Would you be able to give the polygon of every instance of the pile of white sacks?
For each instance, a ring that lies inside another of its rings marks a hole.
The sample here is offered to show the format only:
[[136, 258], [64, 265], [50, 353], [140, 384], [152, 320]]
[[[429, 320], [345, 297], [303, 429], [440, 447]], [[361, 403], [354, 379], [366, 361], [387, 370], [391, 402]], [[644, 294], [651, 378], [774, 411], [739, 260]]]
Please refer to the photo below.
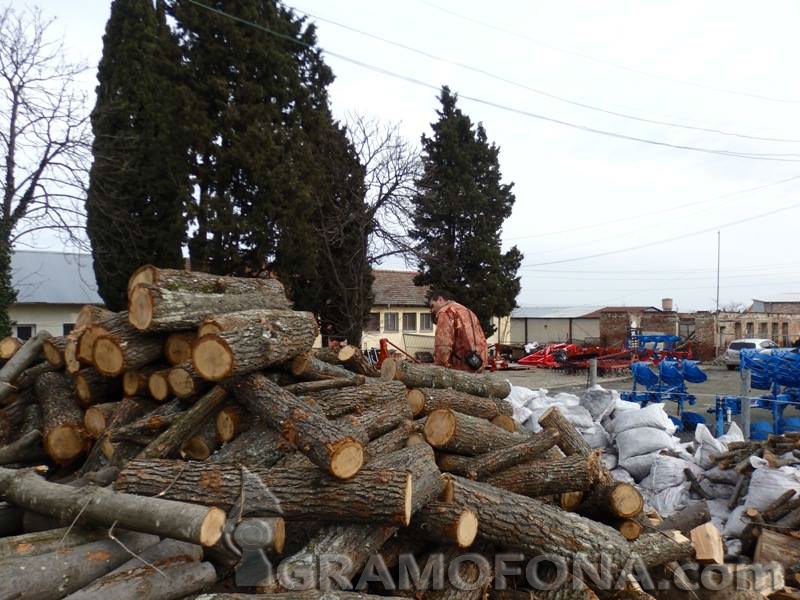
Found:
[[754, 507], [763, 510], [788, 489], [800, 490], [800, 465], [772, 469], [761, 459], [752, 456], [751, 462], [755, 469], [747, 495], [732, 512], [728, 507], [738, 475], [734, 470], [721, 470], [712, 463], [711, 455], [727, 451], [727, 444], [745, 439], [739, 427], [733, 422], [725, 435], [716, 439], [705, 425], [698, 425], [693, 441], [683, 443], [675, 436], [676, 428], [661, 404], [651, 404], [643, 408], [639, 404], [622, 400], [617, 390], [606, 390], [599, 386], [586, 390], [581, 397], [566, 392], [550, 396], [545, 389], [533, 390], [513, 385], [509, 399], [514, 406], [514, 419], [526, 429], [535, 432], [541, 430], [537, 420], [549, 407], [556, 406], [579, 431], [593, 448], [603, 449], [603, 462], [616, 479], [637, 485], [644, 497], [647, 507], [656, 510], [664, 519], [700, 498], [691, 488], [684, 470], [691, 470], [708, 496], [712, 498], [708, 504], [713, 521], [723, 534], [730, 555], [735, 555], [742, 547], [738, 539], [746, 527], [745, 507]]

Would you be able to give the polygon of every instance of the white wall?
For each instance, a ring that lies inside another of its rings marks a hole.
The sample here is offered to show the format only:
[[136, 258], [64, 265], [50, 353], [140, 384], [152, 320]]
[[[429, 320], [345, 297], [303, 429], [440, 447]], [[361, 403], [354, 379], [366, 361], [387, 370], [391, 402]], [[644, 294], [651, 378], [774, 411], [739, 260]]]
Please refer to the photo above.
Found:
[[[36, 325], [36, 333], [46, 330], [55, 336], [63, 335], [63, 324], [74, 324], [82, 305], [44, 304], [15, 304], [10, 307], [9, 312], [12, 323], [23, 325]], [[16, 331], [12, 324], [12, 332]]]
[[[525, 337], [525, 325], [526, 319], [520, 318], [513, 318], [511, 326], [511, 342], [522, 343], [529, 341], [537, 341], [541, 343], [556, 342], [564, 342], [569, 339], [570, 329], [570, 320], [566, 318], [527, 318], [527, 341]], [[572, 322], [572, 339], [577, 340], [582, 340], [586, 338], [599, 338], [599, 319], [588, 319], [574, 318]]]

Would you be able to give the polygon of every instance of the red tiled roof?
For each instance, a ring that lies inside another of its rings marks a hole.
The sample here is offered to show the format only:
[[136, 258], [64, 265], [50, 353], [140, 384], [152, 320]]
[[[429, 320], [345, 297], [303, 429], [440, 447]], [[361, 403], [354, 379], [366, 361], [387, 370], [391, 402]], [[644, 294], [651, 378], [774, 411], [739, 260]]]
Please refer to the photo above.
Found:
[[428, 290], [427, 286], [415, 286], [413, 280], [417, 273], [406, 271], [373, 270], [374, 280], [372, 288], [374, 295], [374, 305], [423, 306], [427, 305], [426, 295]]

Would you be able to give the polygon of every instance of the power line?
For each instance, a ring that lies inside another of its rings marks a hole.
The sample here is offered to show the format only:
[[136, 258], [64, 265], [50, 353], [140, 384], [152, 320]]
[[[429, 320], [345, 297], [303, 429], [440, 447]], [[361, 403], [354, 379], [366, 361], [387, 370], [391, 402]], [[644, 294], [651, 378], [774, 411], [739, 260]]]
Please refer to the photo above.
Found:
[[[655, 288], [634, 288], [620, 289], [612, 288], [604, 291], [608, 294], [613, 294], [619, 292], [660, 292], [666, 290], [670, 292], [677, 291], [689, 291], [708, 290], [713, 291], [715, 288], [715, 284], [712, 280], [707, 286], [682, 287], [675, 287], [667, 285]], [[755, 283], [726, 285], [720, 286], [720, 289], [741, 288], [760, 286], [773, 286], [800, 285], [800, 281], [793, 281], [791, 282]], [[546, 292], [572, 293], [583, 292], [597, 294], [597, 289], [582, 288], [564, 289], [556, 289], [546, 288]]]
[[652, 73], [608, 60], [598, 58], [575, 50], [562, 48], [553, 45], [531, 37], [522, 33], [470, 17], [440, 6], [428, 0], [417, 0], [421, 3], [440, 11], [480, 26], [520, 38], [554, 51], [579, 57], [583, 59], [647, 77], [653, 79], [659, 79], [712, 91], [779, 103], [792, 104], [800, 104], [800, 100], [779, 98], [735, 90], [721, 88], [659, 74]]
[[[617, 270], [602, 270], [598, 269], [576, 270], [550, 269], [539, 269], [532, 267], [526, 267], [533, 271], [552, 273], [647, 273], [651, 273], [654, 269], [634, 270], [629, 269]], [[731, 271], [761, 270], [770, 267], [784, 267], [797, 271], [797, 262], [790, 263], [770, 263], [758, 265], [746, 265], [726, 270]], [[716, 267], [711, 268], [675, 269], [658, 269], [662, 272], [679, 273], [687, 273], [716, 271]]]
[[551, 99], [575, 106], [621, 118], [639, 122], [735, 137], [752, 140], [775, 142], [800, 143], [800, 139], [796, 139], [759, 136], [726, 131], [721, 129], [696, 126], [642, 117], [612, 110], [563, 97], [519, 82], [491, 72], [484, 69], [434, 54], [430, 52], [365, 31], [343, 23], [294, 7], [294, 10], [312, 18], [404, 50], [417, 54], [426, 58], [461, 68]]
[[637, 245], [621, 249], [602, 252], [584, 256], [532, 264], [523, 266], [543, 266], [573, 262], [608, 256], [645, 248], [686, 238], [735, 225], [762, 218], [799, 207], [800, 203], [796, 203], [791, 205], [782, 207], [763, 213], [734, 221], [721, 225], [703, 229], [655, 241], [650, 241]]
[[[669, 148], [744, 159], [780, 162], [800, 162], [798, 158], [788, 158], [788, 154], [762, 153], [746, 153], [676, 144], [599, 129], [516, 108], [470, 95], [459, 93], [460, 98], [479, 104], [526, 117], [604, 136]], [[245, 25], [253, 27], [267, 33], [310, 49], [323, 51], [336, 58], [374, 72], [438, 92], [442, 89], [435, 85], [338, 53], [329, 50], [325, 50], [266, 27], [201, 3], [196, 0], [188, 0], [190, 3]]]

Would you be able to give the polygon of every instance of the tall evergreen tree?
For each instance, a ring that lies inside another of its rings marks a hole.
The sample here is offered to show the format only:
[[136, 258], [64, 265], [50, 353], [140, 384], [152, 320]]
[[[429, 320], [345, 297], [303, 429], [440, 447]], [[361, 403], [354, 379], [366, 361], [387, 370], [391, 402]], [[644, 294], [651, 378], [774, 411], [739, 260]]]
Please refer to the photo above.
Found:
[[520, 280], [517, 274], [523, 257], [516, 246], [502, 253], [500, 237], [503, 223], [511, 214], [515, 199], [511, 184], [503, 184], [498, 160], [499, 148], [487, 140], [486, 132], [481, 124], [474, 126], [470, 118], [457, 107], [457, 96], [444, 86], [440, 96], [441, 107], [437, 112], [439, 120], [432, 124], [433, 137], [422, 136], [423, 158], [423, 174], [417, 182], [419, 192], [414, 199], [413, 229], [411, 235], [419, 244], [419, 274], [415, 279], [416, 285], [428, 285], [448, 291], [477, 314], [487, 335], [495, 331], [490, 318], [510, 314], [520, 289]]
[[142, 264], [151, 263], [161, 267], [181, 268], [183, 261], [181, 247], [185, 237], [184, 208], [190, 193], [185, 135], [178, 119], [181, 100], [178, 73], [180, 57], [175, 39], [169, 29], [161, 0], [154, 6], [150, 0], [113, 0], [104, 38], [104, 49], [98, 72], [97, 100], [92, 119], [95, 139], [93, 149], [94, 157], [87, 200], [87, 230], [91, 242], [99, 293], [109, 308], [119, 310], [126, 306], [126, 285], [131, 271]]

